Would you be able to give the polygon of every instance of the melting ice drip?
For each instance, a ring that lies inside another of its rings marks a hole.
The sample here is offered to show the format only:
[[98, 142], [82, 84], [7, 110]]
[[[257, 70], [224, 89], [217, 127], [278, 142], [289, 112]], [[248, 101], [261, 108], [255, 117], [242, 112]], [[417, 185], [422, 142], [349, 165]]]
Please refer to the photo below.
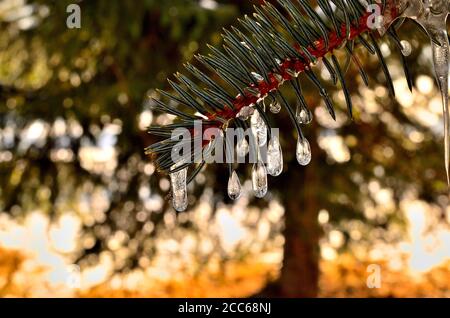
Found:
[[188, 206], [187, 191], [186, 176], [187, 178], [187, 168], [184, 168], [178, 171], [175, 171], [178, 167], [182, 167], [180, 166], [184, 163], [181, 161], [171, 167], [171, 171], [174, 171], [170, 173], [170, 176], [172, 188], [172, 202], [173, 206], [176, 210], [180, 212], [186, 210], [187, 206]]
[[[254, 197], [261, 198], [267, 194], [268, 188], [268, 180], [267, 175], [278, 176], [283, 172], [283, 155], [281, 145], [278, 136], [273, 135], [268, 138], [268, 128], [259, 110], [257, 110], [252, 106], [247, 106], [242, 109], [238, 116], [242, 120], [248, 120], [250, 124], [251, 130], [256, 147], [257, 162], [253, 165], [251, 178]], [[173, 205], [177, 211], [184, 211], [188, 205], [186, 184], [187, 168], [181, 170], [177, 169], [182, 165], [182, 161], [172, 166], [170, 175], [172, 187]], [[310, 163], [311, 159], [311, 149], [308, 140], [303, 136], [299, 136], [297, 144], [296, 157], [300, 165], [306, 165]], [[236, 171], [232, 169], [227, 188], [228, 195], [232, 200], [236, 200], [240, 198], [242, 190], [242, 186]], [[301, 105], [298, 105], [295, 117], [299, 124], [310, 124], [313, 118], [312, 112]], [[250, 147], [248, 142], [245, 136], [241, 136], [236, 145], [236, 152], [239, 157], [244, 157], [249, 153]], [[271, 112], [276, 113], [280, 111], [281, 106], [275, 99], [268, 107]], [[267, 144], [267, 159], [265, 164], [261, 158], [259, 148]], [[262, 102], [264, 111], [265, 109], [264, 101]]]
[[[268, 184], [267, 175], [278, 176], [283, 172], [283, 155], [281, 145], [278, 136], [274, 135], [270, 136], [270, 140], [268, 142], [268, 128], [260, 113], [261, 109], [265, 110], [265, 105], [263, 100], [263, 107], [255, 111], [252, 106], [248, 106], [237, 116], [243, 120], [249, 120], [252, 133], [254, 139], [257, 147], [263, 147], [267, 142], [267, 159], [265, 164], [261, 159], [259, 150], [257, 150], [257, 162], [253, 165], [252, 172], [252, 186], [255, 197], [261, 198], [265, 196], [268, 190]], [[296, 156], [298, 161], [301, 165], [307, 165], [311, 160], [311, 149], [308, 141], [303, 136], [299, 136], [297, 146]], [[228, 194], [230, 198], [234, 200], [240, 197], [242, 188], [238, 177], [236, 171], [232, 171], [228, 184]], [[297, 106], [296, 119], [299, 124], [309, 124], [312, 120], [312, 112], [300, 105]], [[249, 145], [244, 136], [237, 142], [236, 151], [239, 157], [243, 157], [249, 152]], [[269, 110], [274, 113], [280, 112], [281, 105], [274, 99], [269, 106]], [[258, 73], [253, 75], [257, 77]]]
[[[438, 85], [442, 98], [444, 125], [445, 163], [448, 184], [450, 184], [450, 114], [448, 104], [448, 83], [449, 61], [449, 44], [448, 35], [446, 29], [446, 22], [450, 7], [450, 0], [395, 0], [394, 2], [397, 9], [400, 14], [398, 18], [410, 18], [419, 24], [427, 33], [430, 38], [433, 54], [433, 59], [435, 74]], [[380, 29], [380, 33], [384, 34], [393, 21], [386, 15], [387, 23]], [[402, 43], [403, 48], [402, 53], [407, 56], [410, 52], [410, 48]]]

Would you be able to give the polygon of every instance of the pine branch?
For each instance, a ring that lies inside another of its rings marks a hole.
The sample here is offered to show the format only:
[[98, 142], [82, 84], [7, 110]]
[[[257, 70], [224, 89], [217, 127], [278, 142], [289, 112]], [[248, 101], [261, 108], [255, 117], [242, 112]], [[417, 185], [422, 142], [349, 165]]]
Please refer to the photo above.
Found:
[[[269, 95], [287, 111], [299, 135], [299, 144], [305, 144], [298, 119], [305, 121], [310, 114], [297, 77], [303, 73], [314, 85], [323, 99], [331, 117], [335, 119], [335, 111], [330, 97], [322, 82], [313, 71], [313, 67], [321, 60], [331, 76], [331, 81], [335, 86], [339, 82], [344, 93], [349, 115], [352, 116], [352, 103], [345, 77], [345, 72], [350, 61], [356, 65], [364, 83], [368, 85], [368, 77], [354, 53], [354, 46], [359, 45], [378, 57], [390, 92], [394, 96], [394, 89], [391, 77], [376, 39], [378, 31], [370, 28], [369, 19], [373, 16], [359, 0], [322, 0], [316, 1], [323, 14], [318, 13], [306, 0], [278, 0], [279, 8], [265, 1], [263, 6], [255, 6], [255, 12], [252, 17], [247, 16], [239, 20], [243, 30], [233, 27], [229, 30], [224, 29], [223, 38], [224, 42], [223, 50], [210, 46], [210, 53], [206, 56], [197, 56], [198, 61], [222, 79], [223, 85], [189, 63], [184, 66], [200, 82], [201, 86], [179, 73], [175, 74], [179, 83], [168, 80], [177, 95], [161, 91], [161, 95], [191, 110], [187, 112], [159, 101], [155, 101], [155, 110], [175, 115], [180, 119], [177, 123], [160, 127], [150, 127], [149, 133], [170, 138], [149, 147], [147, 152], [152, 154], [159, 169], [168, 173], [174, 173], [173, 166], [180, 172], [180, 164], [184, 168], [194, 164], [173, 162], [170, 155], [175, 141], [170, 135], [175, 128], [185, 128], [197, 137], [193, 127], [195, 120], [201, 120], [203, 127], [214, 128], [224, 131], [233, 124], [237, 127], [244, 127], [246, 118], [240, 118], [241, 112], [247, 112], [249, 107], [253, 107], [260, 115], [262, 121], [269, 129], [269, 120], [260, 105]], [[286, 81], [291, 82], [299, 101], [298, 114], [293, 110], [279, 90], [280, 86]], [[386, 0], [380, 5], [371, 0], [367, 3], [378, 7], [391, 21], [399, 15], [392, 0]], [[343, 68], [334, 53], [343, 48], [350, 59]], [[402, 48], [394, 30], [390, 30], [388, 33], [401, 51]], [[190, 183], [205, 164], [198, 164], [189, 178]], [[210, 147], [212, 139], [201, 141], [202, 148]], [[412, 85], [406, 63], [403, 59], [408, 84]], [[303, 150], [298, 148], [297, 156], [302, 155]], [[185, 159], [194, 156], [186, 153]], [[230, 175], [233, 166], [229, 165]]]

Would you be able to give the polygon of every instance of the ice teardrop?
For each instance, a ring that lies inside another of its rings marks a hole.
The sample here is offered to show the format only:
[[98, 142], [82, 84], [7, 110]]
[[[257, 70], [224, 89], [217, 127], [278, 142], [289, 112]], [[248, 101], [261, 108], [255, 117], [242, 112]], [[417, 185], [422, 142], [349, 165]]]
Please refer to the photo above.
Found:
[[439, 43], [432, 42], [432, 47], [434, 67], [437, 80], [442, 99], [444, 123], [444, 137], [445, 159], [445, 166], [447, 177], [447, 182], [450, 186], [450, 112], [448, 102], [449, 95], [448, 94], [448, 84], [449, 62], [449, 42], [445, 26], [447, 25], [443, 24], [440, 32], [436, 32], [435, 40]]
[[297, 145], [296, 154], [297, 160], [300, 165], [305, 166], [309, 164], [311, 160], [311, 150], [310, 145], [307, 139], [305, 138], [300, 137], [299, 136]]
[[250, 120], [252, 132], [259, 146], [263, 146], [267, 141], [267, 127], [264, 121], [259, 112], [260, 111], [255, 111], [251, 117], [251, 120]]
[[269, 110], [274, 114], [275, 114], [279, 113], [281, 109], [281, 105], [277, 101], [273, 101], [269, 106]]
[[241, 195], [241, 189], [242, 189], [240, 181], [236, 171], [233, 171], [232, 174], [229, 179], [228, 184], [228, 189], [227, 187], [229, 197], [233, 200], [237, 200]]
[[249, 151], [249, 145], [245, 137], [241, 139], [240, 139], [237, 144], [236, 147], [236, 152], [239, 157], [245, 157]]
[[178, 171], [171, 173], [170, 174], [171, 183], [172, 187], [172, 200], [173, 206], [175, 210], [180, 212], [185, 211], [188, 205], [187, 194], [186, 175], [187, 177], [187, 167]]
[[254, 107], [250, 106], [244, 106], [239, 112], [236, 116], [238, 118], [245, 121], [249, 119], [250, 117], [255, 111]]
[[252, 174], [252, 185], [254, 193], [254, 195], [258, 198], [262, 198], [266, 195], [268, 187], [267, 178], [267, 171], [265, 166], [263, 162], [259, 160], [258, 162], [253, 165]]
[[273, 176], [279, 176], [281, 173], [283, 169], [283, 158], [282, 149], [279, 140], [277, 136], [272, 136], [271, 140], [269, 141], [267, 153], [267, 173]]
[[312, 112], [308, 109], [304, 107], [300, 106], [297, 107], [296, 117], [297, 121], [301, 124], [308, 124], [312, 122], [313, 116]]
[[401, 40], [400, 43], [402, 48], [401, 49], [401, 53], [405, 56], [409, 56], [411, 54], [412, 50], [411, 44], [407, 41], [405, 40]]

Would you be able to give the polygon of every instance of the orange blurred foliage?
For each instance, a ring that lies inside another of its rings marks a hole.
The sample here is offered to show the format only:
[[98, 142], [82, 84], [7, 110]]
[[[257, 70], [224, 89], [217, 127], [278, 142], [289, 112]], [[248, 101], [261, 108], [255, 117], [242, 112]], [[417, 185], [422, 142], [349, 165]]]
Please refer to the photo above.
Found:
[[[404, 270], [390, 270], [386, 262], [380, 261], [375, 262], [382, 267], [382, 281], [381, 288], [367, 288], [366, 281], [368, 276], [367, 267], [372, 262], [366, 261], [362, 262], [357, 260], [349, 254], [340, 255], [335, 261], [322, 261], [321, 266], [322, 275], [320, 283], [321, 297], [391, 297], [395, 298], [408, 297], [450, 297], [450, 261], [434, 268], [426, 273], [418, 274], [410, 273]], [[267, 282], [276, 280], [278, 273], [277, 267], [272, 264], [256, 263], [249, 261], [230, 261], [214, 271], [205, 271], [194, 277], [186, 278], [182, 280], [154, 281], [148, 283], [148, 287], [138, 290], [119, 289], [112, 288], [108, 282], [77, 293], [77, 297], [138, 297], [142, 298], [177, 297], [185, 298], [222, 297], [246, 297], [256, 294]], [[20, 251], [0, 249], [0, 297], [29, 297], [26, 286], [22, 285], [16, 276], [21, 276], [26, 257]], [[42, 275], [41, 270], [32, 275]]]
[[17, 251], [13, 250], [8, 250], [0, 248], [0, 297], [3, 297], [11, 295], [24, 295], [15, 281], [16, 274], [20, 271], [23, 264], [26, 258], [23, 254]]

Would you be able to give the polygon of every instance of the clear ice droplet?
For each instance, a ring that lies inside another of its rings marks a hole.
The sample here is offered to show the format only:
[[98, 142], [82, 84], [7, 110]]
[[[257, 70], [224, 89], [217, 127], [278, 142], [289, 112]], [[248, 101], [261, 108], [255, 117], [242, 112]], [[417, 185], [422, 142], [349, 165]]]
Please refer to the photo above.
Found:
[[269, 106], [269, 110], [274, 114], [275, 114], [279, 113], [281, 109], [281, 104], [276, 101], [272, 102]]
[[257, 142], [258, 146], [263, 146], [267, 141], [267, 127], [263, 119], [259, 113], [259, 111], [255, 111], [251, 117], [250, 121], [251, 125], [252, 132]]
[[449, 43], [447, 33], [444, 28], [437, 36], [437, 41], [442, 44], [440, 45], [432, 41], [433, 60], [437, 80], [442, 99], [444, 123], [444, 137], [445, 159], [445, 166], [448, 184], [450, 185], [450, 115], [448, 101], [449, 96], [448, 93], [449, 51]]
[[309, 164], [311, 160], [311, 150], [310, 145], [307, 139], [305, 138], [299, 137], [298, 140], [297, 144], [296, 153], [297, 160], [300, 165], [305, 166]]
[[283, 158], [282, 149], [279, 140], [277, 136], [272, 136], [271, 140], [269, 141], [267, 153], [267, 173], [273, 176], [279, 176], [281, 173], [283, 169]]
[[402, 40], [400, 43], [402, 48], [401, 51], [401, 53], [405, 56], [409, 56], [411, 54], [412, 50], [411, 44], [407, 41], [406, 40]]
[[308, 109], [299, 105], [298, 105], [296, 113], [296, 117], [297, 121], [301, 124], [308, 124], [312, 122], [313, 116], [312, 112]]
[[[172, 188], [172, 200], [173, 206], [175, 210], [180, 212], [185, 211], [188, 205], [187, 194], [186, 175], [187, 177], [187, 168], [185, 168], [176, 172], [170, 173], [170, 176]], [[175, 164], [172, 168], [173, 169], [177, 167]]]
[[249, 151], [249, 145], [245, 137], [238, 141], [238, 142], [236, 146], [236, 151], [238, 156], [241, 157], [245, 157]]
[[233, 171], [232, 174], [229, 179], [228, 184], [228, 189], [227, 187], [229, 197], [233, 200], [237, 200], [241, 195], [241, 189], [242, 189], [240, 181], [236, 171]]
[[241, 108], [241, 109], [236, 116], [236, 117], [241, 119], [244, 120], [248, 120], [250, 117], [255, 111], [255, 109], [251, 106], [245, 106]]
[[254, 193], [254, 195], [258, 198], [263, 198], [266, 194], [268, 189], [267, 176], [267, 171], [265, 166], [263, 162], [259, 160], [258, 162], [253, 165], [252, 174], [252, 185]]

